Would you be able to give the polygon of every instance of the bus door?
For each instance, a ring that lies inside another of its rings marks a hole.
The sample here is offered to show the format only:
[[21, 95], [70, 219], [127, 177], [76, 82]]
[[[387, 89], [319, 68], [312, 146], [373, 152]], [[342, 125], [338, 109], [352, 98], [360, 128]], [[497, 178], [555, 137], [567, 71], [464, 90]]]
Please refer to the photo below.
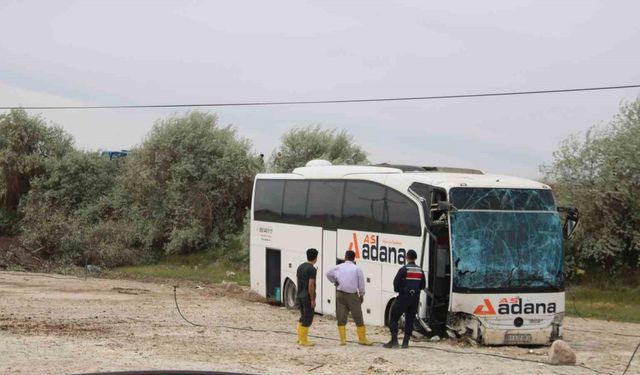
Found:
[[434, 333], [441, 336], [444, 334], [450, 302], [451, 260], [449, 232], [446, 222], [446, 215], [436, 207], [439, 201], [446, 201], [446, 193], [443, 189], [433, 188], [431, 198], [430, 220], [431, 226], [430, 230], [433, 236], [429, 236], [428, 298], [427, 307], [428, 324], [433, 329]]
[[[337, 232], [325, 230], [323, 232], [321, 267], [318, 268], [318, 290], [321, 291], [317, 300], [322, 302], [319, 307], [320, 307], [323, 314], [335, 315], [335, 299], [336, 295], [335, 290], [335, 286], [326, 279], [326, 272], [338, 263], [337, 248]], [[323, 279], [319, 283], [319, 279]], [[319, 273], [322, 269], [322, 274]]]
[[426, 215], [425, 219], [429, 233], [426, 239], [426, 252], [421, 258], [421, 266], [427, 273], [426, 320], [434, 334], [442, 336], [445, 330], [450, 302], [450, 288], [451, 270], [449, 238], [448, 226], [446, 216], [438, 207], [438, 202], [447, 200], [447, 195], [445, 190], [441, 188], [416, 182], [411, 185], [409, 191], [423, 199], [423, 209]]

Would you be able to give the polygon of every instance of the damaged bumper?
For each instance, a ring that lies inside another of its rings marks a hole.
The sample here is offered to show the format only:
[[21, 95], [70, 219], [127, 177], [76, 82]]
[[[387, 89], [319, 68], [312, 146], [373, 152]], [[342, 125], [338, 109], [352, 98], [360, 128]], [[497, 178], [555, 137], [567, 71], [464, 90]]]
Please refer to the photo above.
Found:
[[469, 314], [455, 314], [449, 323], [448, 328], [456, 333], [457, 336], [468, 336], [479, 343], [487, 345], [549, 345], [554, 341], [562, 338], [562, 321], [565, 314], [561, 313], [554, 316], [523, 318], [519, 317], [499, 318], [479, 318]]
[[508, 330], [500, 329], [493, 329], [485, 327], [480, 327], [480, 337], [483, 344], [488, 345], [547, 345], [559, 337], [558, 336], [554, 338], [554, 326], [548, 326], [550, 327], [539, 329], [512, 329]]

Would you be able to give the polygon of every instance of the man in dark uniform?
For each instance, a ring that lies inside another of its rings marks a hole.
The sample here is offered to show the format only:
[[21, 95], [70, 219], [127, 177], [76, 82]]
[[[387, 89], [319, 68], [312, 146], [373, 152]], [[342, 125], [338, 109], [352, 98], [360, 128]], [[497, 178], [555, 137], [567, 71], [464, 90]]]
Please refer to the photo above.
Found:
[[418, 255], [414, 250], [409, 250], [406, 255], [408, 263], [400, 269], [394, 279], [394, 290], [398, 295], [392, 307], [390, 317], [389, 326], [391, 333], [391, 340], [382, 346], [386, 348], [396, 348], [399, 346], [397, 337], [398, 335], [398, 321], [404, 312], [405, 315], [405, 326], [404, 330], [405, 334], [403, 339], [402, 348], [408, 348], [409, 341], [413, 330], [414, 320], [418, 309], [420, 296], [420, 291], [426, 287], [426, 278], [422, 269], [414, 263]]
[[317, 271], [314, 265], [317, 261], [318, 251], [313, 248], [306, 250], [307, 262], [301, 264], [297, 270], [297, 289], [296, 302], [299, 307], [301, 315], [298, 324], [298, 344], [302, 346], [312, 346], [316, 344], [308, 339], [308, 332], [313, 320], [316, 301], [316, 277]]

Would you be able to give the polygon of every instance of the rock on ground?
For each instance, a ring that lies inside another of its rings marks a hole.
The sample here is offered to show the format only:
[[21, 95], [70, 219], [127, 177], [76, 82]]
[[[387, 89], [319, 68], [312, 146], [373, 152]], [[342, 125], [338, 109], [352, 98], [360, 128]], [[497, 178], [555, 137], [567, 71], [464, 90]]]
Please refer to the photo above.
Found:
[[569, 344], [562, 340], [558, 340], [553, 343], [549, 349], [549, 363], [556, 365], [576, 365], [576, 354], [569, 345]]

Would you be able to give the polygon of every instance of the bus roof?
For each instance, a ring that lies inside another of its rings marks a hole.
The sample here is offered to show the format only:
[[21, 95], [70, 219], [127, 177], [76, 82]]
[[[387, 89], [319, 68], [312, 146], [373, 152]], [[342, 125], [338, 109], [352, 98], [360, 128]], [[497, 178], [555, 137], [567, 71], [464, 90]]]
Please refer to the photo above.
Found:
[[412, 183], [417, 182], [443, 188], [447, 190], [456, 187], [476, 187], [538, 189], [551, 189], [548, 185], [532, 180], [510, 176], [490, 174], [485, 174], [477, 170], [453, 168], [419, 167], [423, 170], [390, 167], [379, 166], [332, 165], [332, 166], [300, 167], [295, 169], [292, 173], [284, 174], [259, 174], [257, 178], [276, 179], [361, 179], [374, 181], [388, 185], [402, 191], [406, 190]]

